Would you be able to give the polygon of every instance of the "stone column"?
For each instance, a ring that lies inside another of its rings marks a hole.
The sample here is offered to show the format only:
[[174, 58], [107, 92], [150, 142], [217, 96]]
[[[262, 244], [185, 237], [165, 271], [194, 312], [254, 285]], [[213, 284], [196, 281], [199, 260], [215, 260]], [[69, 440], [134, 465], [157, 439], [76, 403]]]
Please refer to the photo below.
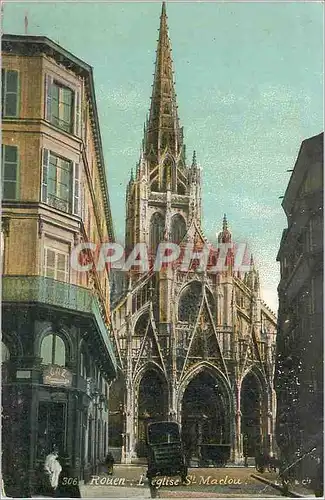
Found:
[[240, 405], [240, 386], [237, 382], [234, 387], [234, 419], [233, 434], [231, 443], [232, 447], [231, 454], [231, 460], [236, 464], [242, 464], [243, 460], [242, 453], [243, 447], [241, 429], [241, 417], [242, 417]]
[[126, 406], [124, 410], [125, 428], [125, 436], [123, 441], [124, 453], [124, 463], [130, 464], [134, 453], [135, 444], [134, 413], [134, 397], [132, 384], [130, 380], [126, 380]]
[[135, 433], [134, 426], [134, 411], [135, 403], [134, 399], [135, 397], [132, 376], [133, 372], [132, 359], [132, 326], [131, 321], [132, 301], [132, 297], [131, 293], [128, 293], [127, 306], [129, 312], [126, 319], [127, 339], [127, 357], [126, 364], [127, 362], [126, 377], [126, 395], [123, 412], [124, 426], [123, 433], [125, 434], [122, 445], [124, 449], [122, 454], [123, 456], [124, 463], [131, 463], [134, 452], [135, 443], [134, 438]]

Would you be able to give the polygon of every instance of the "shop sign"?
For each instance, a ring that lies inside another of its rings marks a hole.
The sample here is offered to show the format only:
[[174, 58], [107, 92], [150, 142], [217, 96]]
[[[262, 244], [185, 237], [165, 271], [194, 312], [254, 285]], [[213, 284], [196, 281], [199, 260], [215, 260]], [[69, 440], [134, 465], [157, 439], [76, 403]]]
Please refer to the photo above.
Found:
[[72, 385], [72, 373], [64, 367], [60, 366], [53, 365], [49, 365], [44, 369], [43, 374], [43, 383], [47, 385], [58, 386], [64, 386], [68, 387]]
[[16, 374], [16, 378], [19, 379], [27, 379], [31, 378], [31, 371], [29, 370], [17, 370]]

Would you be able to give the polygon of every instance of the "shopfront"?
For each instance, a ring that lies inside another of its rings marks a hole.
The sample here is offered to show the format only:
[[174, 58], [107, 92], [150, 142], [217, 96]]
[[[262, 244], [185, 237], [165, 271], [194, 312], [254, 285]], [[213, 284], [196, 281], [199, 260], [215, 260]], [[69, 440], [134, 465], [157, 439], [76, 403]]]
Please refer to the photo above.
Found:
[[[99, 342], [92, 336], [92, 331], [84, 328], [87, 324], [83, 319], [83, 326], [73, 321], [64, 325], [35, 320], [36, 311], [24, 311], [29, 317], [29, 325], [34, 324], [33, 341], [14, 332], [23, 324], [21, 320], [22, 312], [16, 311], [16, 317], [10, 316], [10, 329], [8, 315], [4, 318], [2, 336], [2, 372], [3, 376], [2, 391], [3, 424], [2, 429], [2, 469], [7, 495], [14, 497], [38, 494], [46, 455], [55, 448], [69, 454], [74, 474], [87, 481], [94, 474], [98, 471], [108, 449], [108, 427], [109, 383], [115, 376], [114, 360], [109, 359]], [[34, 356], [28, 355], [28, 348], [32, 344], [34, 348]]]

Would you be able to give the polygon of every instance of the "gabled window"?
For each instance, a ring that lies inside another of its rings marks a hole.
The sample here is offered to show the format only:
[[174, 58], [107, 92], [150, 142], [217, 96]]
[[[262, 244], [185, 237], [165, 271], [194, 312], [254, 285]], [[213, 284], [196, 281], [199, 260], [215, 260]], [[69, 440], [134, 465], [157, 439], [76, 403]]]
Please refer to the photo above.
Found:
[[74, 91], [60, 82], [56, 80], [51, 76], [47, 75], [45, 81], [45, 94], [46, 98], [45, 107], [45, 118], [55, 126], [69, 133], [73, 133], [76, 135], [80, 135], [80, 93]]
[[42, 192], [41, 195], [42, 202], [46, 203], [55, 208], [62, 211], [79, 215], [80, 209], [80, 178], [79, 165], [67, 159], [61, 157], [48, 150], [44, 149], [43, 154]]
[[2, 145], [2, 196], [3, 200], [18, 200], [18, 150], [17, 146], [6, 145]]
[[44, 275], [47, 277], [52, 278], [59, 281], [68, 282], [69, 278], [69, 254], [67, 253], [61, 252], [55, 249], [49, 248], [45, 248], [44, 261]]
[[2, 117], [18, 117], [19, 111], [19, 75], [18, 71], [14, 70], [2, 69]]

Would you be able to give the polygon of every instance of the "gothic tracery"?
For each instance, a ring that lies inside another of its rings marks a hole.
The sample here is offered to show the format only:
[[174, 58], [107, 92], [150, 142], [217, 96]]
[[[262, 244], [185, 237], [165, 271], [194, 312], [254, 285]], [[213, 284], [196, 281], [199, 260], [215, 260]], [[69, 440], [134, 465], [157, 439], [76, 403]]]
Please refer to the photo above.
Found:
[[[126, 408], [122, 461], [130, 462], [144, 453], [144, 425], [152, 418], [176, 419], [184, 425], [189, 460], [198, 457], [205, 463], [218, 463], [224, 459], [238, 463], [243, 463], [244, 441], [248, 439], [250, 453], [259, 445], [272, 452], [274, 397], [272, 389], [268, 389], [267, 411], [258, 414], [260, 401], [256, 377], [247, 373], [258, 369], [266, 387], [271, 388], [273, 377], [273, 358], [271, 354], [275, 340], [276, 318], [261, 299], [257, 271], [252, 261], [250, 270], [241, 278], [229, 268], [222, 272], [203, 271], [195, 265], [184, 271], [179, 264], [159, 272], [150, 271], [142, 275], [130, 272], [127, 278], [128, 289], [116, 305], [112, 315], [126, 388], [125, 402]], [[178, 119], [166, 12], [164, 4], [161, 16], [156, 65], [149, 118], [145, 127], [144, 149], [137, 175], [129, 184], [127, 194], [126, 246], [130, 248], [140, 241], [146, 242], [152, 252], [156, 251], [158, 244], [165, 239], [177, 243], [191, 241], [198, 249], [206, 242], [201, 226], [201, 176], [195, 152], [191, 164], [187, 166], [182, 130]], [[217, 241], [231, 244], [232, 236], [225, 216]], [[234, 262], [231, 248], [227, 254], [228, 263]], [[223, 458], [219, 454], [222, 445], [227, 452]], [[266, 322], [269, 326], [268, 334], [261, 328]], [[254, 409], [250, 414], [248, 408], [251, 401]], [[214, 263], [218, 262], [218, 253], [214, 253]], [[253, 430], [248, 432], [249, 422], [254, 426]]]

